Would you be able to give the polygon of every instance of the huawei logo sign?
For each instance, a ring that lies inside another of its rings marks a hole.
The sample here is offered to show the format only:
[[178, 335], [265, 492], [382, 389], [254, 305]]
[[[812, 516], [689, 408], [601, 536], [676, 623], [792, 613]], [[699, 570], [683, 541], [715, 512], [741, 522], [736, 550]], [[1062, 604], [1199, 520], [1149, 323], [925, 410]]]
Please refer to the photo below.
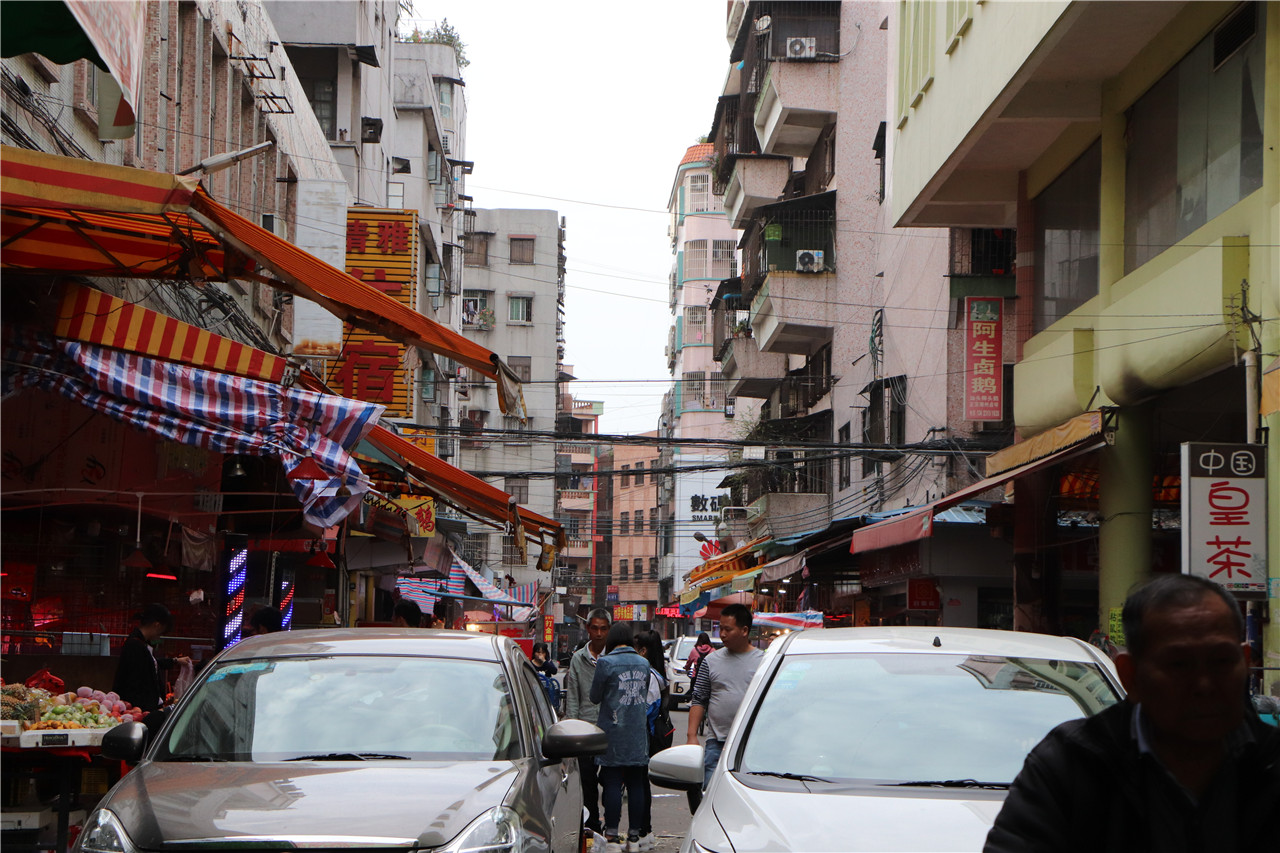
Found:
[[704, 561], [722, 553], [722, 549], [718, 541], [712, 540], [707, 540], [701, 546], [700, 551], [700, 555]]

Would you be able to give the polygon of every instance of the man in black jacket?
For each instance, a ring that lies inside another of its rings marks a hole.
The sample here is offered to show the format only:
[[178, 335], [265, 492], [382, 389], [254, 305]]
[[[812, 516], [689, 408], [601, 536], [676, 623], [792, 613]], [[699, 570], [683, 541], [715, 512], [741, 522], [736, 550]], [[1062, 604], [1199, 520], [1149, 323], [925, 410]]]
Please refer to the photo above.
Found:
[[986, 841], [985, 853], [1056, 851], [1201, 851], [1217, 853], [1270, 849], [1280, 808], [1280, 731], [1259, 721], [1245, 696], [1249, 656], [1238, 603], [1218, 584], [1190, 575], [1162, 575], [1131, 592], [1122, 613], [1127, 649], [1114, 661], [1128, 699], [1093, 717], [1061, 724], [1030, 752]]

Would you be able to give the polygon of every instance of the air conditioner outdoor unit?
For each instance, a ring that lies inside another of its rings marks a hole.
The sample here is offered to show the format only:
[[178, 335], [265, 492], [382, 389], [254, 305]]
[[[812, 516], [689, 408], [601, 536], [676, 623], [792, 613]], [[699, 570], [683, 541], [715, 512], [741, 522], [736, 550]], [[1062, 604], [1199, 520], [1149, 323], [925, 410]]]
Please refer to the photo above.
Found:
[[822, 272], [824, 268], [824, 251], [820, 249], [801, 249], [796, 251], [796, 263], [795, 270], [799, 272]]
[[803, 58], [816, 58], [816, 37], [788, 37], [786, 46], [788, 58], [796, 59]]

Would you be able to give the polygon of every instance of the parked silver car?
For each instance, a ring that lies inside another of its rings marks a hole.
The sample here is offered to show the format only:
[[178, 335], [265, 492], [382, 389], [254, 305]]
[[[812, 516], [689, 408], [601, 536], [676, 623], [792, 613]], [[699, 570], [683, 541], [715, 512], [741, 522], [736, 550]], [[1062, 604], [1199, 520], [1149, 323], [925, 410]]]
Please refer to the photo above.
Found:
[[[1066, 720], [1094, 714], [1122, 699], [1122, 689], [1108, 658], [1095, 648], [1076, 639], [1000, 631], [907, 627], [805, 630], [781, 638], [768, 649], [735, 720], [709, 786], [681, 848], [684, 853], [791, 851], [978, 851], [1027, 753], [1053, 727]], [[650, 762], [650, 779], [659, 786], [688, 789], [702, 784], [702, 747], [684, 744], [658, 753]]]
[[580, 850], [583, 807], [575, 757], [604, 751], [607, 739], [597, 727], [574, 719], [557, 722], [530, 662], [512, 640], [491, 634], [406, 629], [347, 629], [285, 632], [249, 638], [214, 657], [150, 745], [143, 724], [122, 724], [104, 735], [103, 753], [139, 764], [102, 799], [77, 842], [80, 851], [310, 847], [509, 851], [542, 850], [569, 853]]

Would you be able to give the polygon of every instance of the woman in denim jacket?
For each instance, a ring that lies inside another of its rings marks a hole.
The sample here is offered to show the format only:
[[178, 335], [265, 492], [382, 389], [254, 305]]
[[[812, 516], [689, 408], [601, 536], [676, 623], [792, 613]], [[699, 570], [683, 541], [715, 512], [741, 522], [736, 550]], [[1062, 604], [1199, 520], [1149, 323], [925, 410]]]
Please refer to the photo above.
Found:
[[590, 690], [590, 700], [600, 705], [598, 724], [608, 737], [608, 750], [597, 758], [603, 790], [606, 853], [621, 853], [623, 847], [619, 833], [623, 784], [628, 789], [628, 836], [626, 851], [641, 850], [639, 830], [647, 825], [649, 818], [648, 792], [644, 783], [648, 760], [647, 698], [650, 667], [648, 661], [633, 649], [632, 628], [626, 623], [615, 623], [610, 629], [605, 642], [605, 654], [599, 658]]

